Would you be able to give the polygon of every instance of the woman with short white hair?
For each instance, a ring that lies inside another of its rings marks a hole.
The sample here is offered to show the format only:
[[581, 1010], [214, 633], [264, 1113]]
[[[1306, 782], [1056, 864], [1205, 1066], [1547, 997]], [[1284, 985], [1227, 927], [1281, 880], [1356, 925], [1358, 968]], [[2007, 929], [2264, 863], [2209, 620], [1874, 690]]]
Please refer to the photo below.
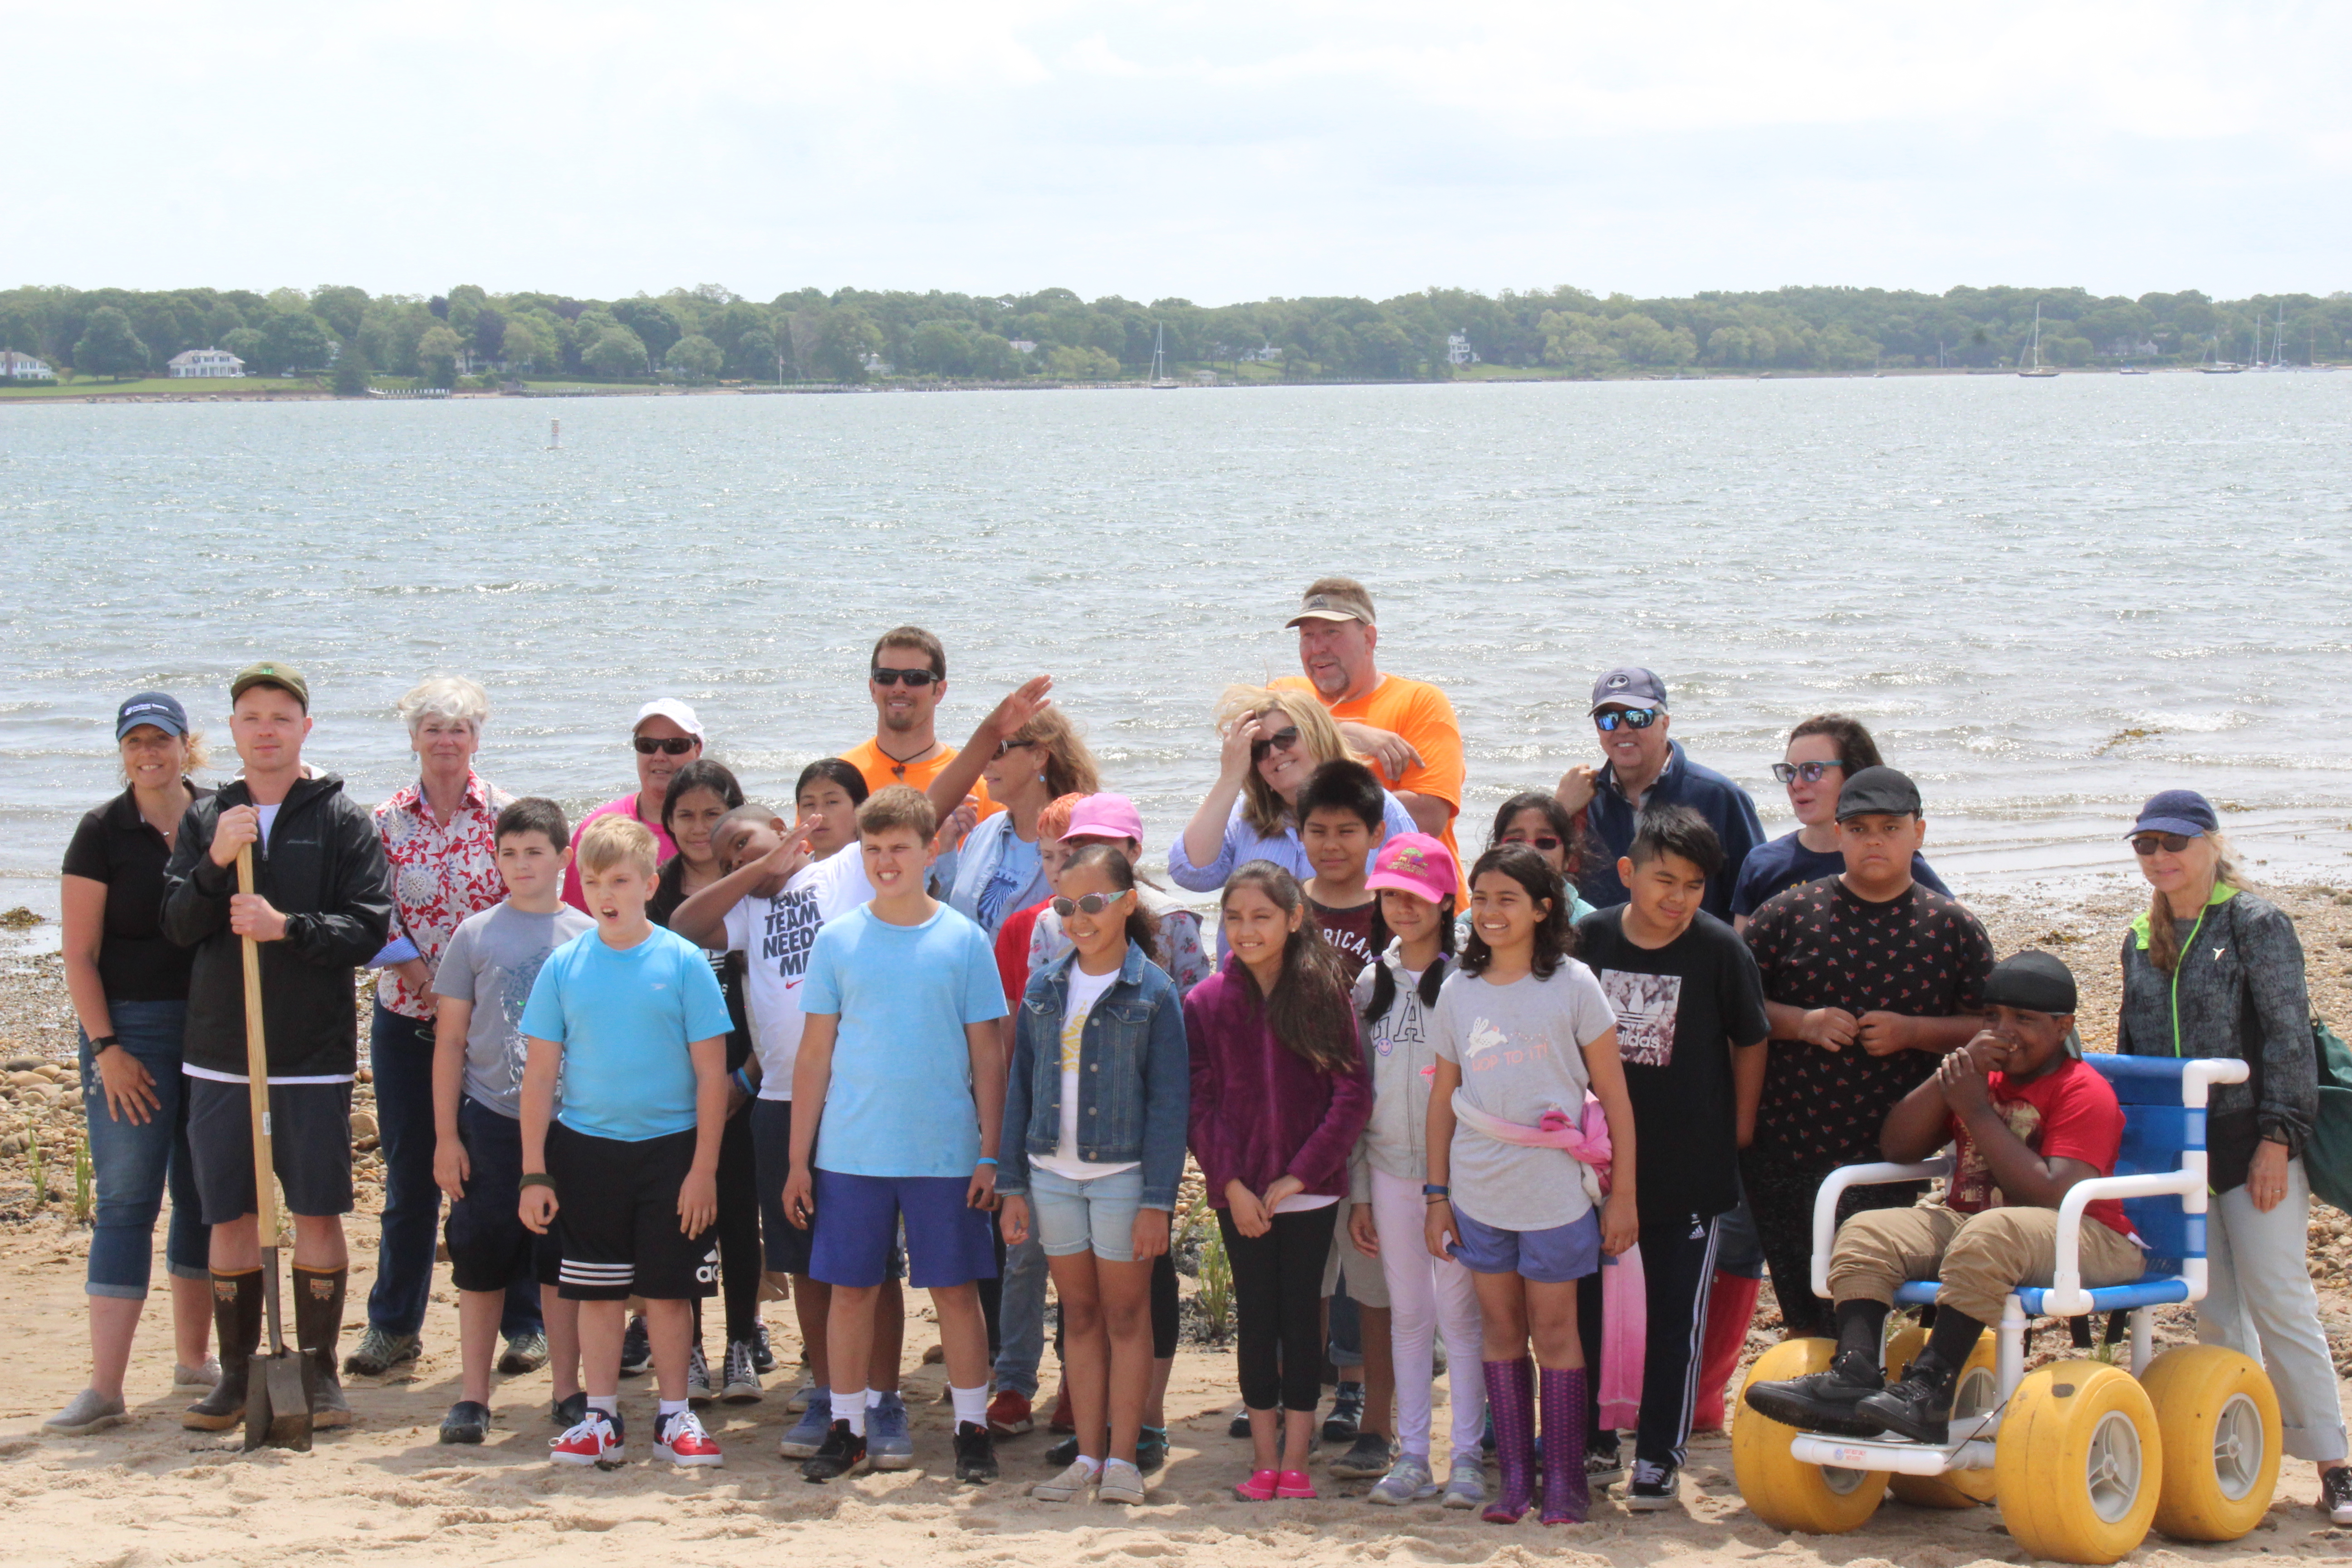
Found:
[[[512, 796], [483, 781], [471, 765], [490, 712], [484, 688], [463, 677], [437, 677], [415, 686], [396, 705], [419, 765], [419, 778], [377, 808], [374, 816], [389, 866], [396, 912], [390, 945], [378, 957], [379, 976], [369, 1047], [385, 1189], [376, 1280], [368, 1296], [368, 1329], [344, 1363], [345, 1373], [373, 1377], [416, 1357], [436, 1257], [442, 1194], [432, 1174], [436, 1138], [432, 1073], [436, 1009], [432, 977], [449, 938], [463, 920], [502, 900], [506, 893], [497, 866], [493, 823]], [[544, 1364], [545, 1342], [535, 1286], [525, 1281], [509, 1295], [503, 1326], [509, 1344], [502, 1370]]]

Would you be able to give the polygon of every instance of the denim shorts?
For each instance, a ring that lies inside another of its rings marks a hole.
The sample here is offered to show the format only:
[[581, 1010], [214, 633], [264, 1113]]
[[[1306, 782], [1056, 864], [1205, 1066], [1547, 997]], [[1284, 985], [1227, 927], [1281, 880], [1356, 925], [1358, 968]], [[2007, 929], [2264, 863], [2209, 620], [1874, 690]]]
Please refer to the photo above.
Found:
[[1591, 1210], [1573, 1223], [1541, 1230], [1521, 1232], [1496, 1228], [1475, 1219], [1455, 1205], [1454, 1210], [1459, 1241], [1450, 1248], [1451, 1254], [1474, 1273], [1494, 1275], [1515, 1273], [1534, 1283], [1568, 1283], [1595, 1272], [1601, 1265], [1601, 1235], [1597, 1211]]
[[1034, 1232], [1048, 1258], [1074, 1256], [1088, 1250], [1106, 1261], [1133, 1262], [1133, 1224], [1140, 1204], [1142, 1178], [1139, 1165], [1117, 1173], [1079, 1182], [1032, 1164], [1029, 1197]]

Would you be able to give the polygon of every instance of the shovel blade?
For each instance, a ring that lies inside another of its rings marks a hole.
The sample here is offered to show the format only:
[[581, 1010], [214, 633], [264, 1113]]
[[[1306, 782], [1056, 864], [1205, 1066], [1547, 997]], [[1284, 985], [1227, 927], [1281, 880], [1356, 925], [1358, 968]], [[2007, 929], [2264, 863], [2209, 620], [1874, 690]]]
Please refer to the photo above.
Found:
[[313, 1422], [302, 1380], [300, 1358], [297, 1353], [281, 1350], [273, 1355], [255, 1354], [255, 1370], [262, 1374], [249, 1379], [246, 1416], [244, 1447], [247, 1451], [265, 1446], [305, 1453], [312, 1448]]

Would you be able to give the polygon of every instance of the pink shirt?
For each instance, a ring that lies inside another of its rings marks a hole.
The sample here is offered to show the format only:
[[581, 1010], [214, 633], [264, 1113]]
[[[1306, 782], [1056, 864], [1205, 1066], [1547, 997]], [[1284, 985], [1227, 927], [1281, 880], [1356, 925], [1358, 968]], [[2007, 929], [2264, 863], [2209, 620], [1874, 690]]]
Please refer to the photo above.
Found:
[[677, 852], [675, 844], [657, 816], [649, 820], [636, 816], [637, 792], [633, 792], [592, 811], [581, 821], [571, 840], [575, 858], [573, 864], [566, 868], [562, 896], [564, 902], [585, 912], [587, 909], [582, 886], [576, 855], [581, 839], [589, 825], [606, 816], [625, 814], [638, 821], [652, 833], [656, 842], [658, 860], [666, 862]]

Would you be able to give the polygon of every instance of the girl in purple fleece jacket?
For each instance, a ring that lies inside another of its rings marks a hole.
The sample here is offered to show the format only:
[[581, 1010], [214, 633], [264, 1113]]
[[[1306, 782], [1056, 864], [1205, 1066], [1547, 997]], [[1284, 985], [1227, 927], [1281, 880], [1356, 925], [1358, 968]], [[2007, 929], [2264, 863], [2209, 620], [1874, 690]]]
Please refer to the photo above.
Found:
[[1253, 1474], [1234, 1490], [1243, 1500], [1317, 1496], [1306, 1472], [1321, 1386], [1320, 1283], [1340, 1199], [1349, 1193], [1349, 1156], [1370, 1116], [1371, 1087], [1356, 1035], [1344, 963], [1307, 917], [1303, 889], [1291, 872], [1255, 860], [1235, 870], [1223, 891], [1223, 923], [1229, 955], [1219, 972], [1196, 985], [1182, 1004], [1191, 1055], [1190, 1144], [1203, 1173], [1231, 1265], [1238, 1327], [1237, 1368], [1255, 1446]]

